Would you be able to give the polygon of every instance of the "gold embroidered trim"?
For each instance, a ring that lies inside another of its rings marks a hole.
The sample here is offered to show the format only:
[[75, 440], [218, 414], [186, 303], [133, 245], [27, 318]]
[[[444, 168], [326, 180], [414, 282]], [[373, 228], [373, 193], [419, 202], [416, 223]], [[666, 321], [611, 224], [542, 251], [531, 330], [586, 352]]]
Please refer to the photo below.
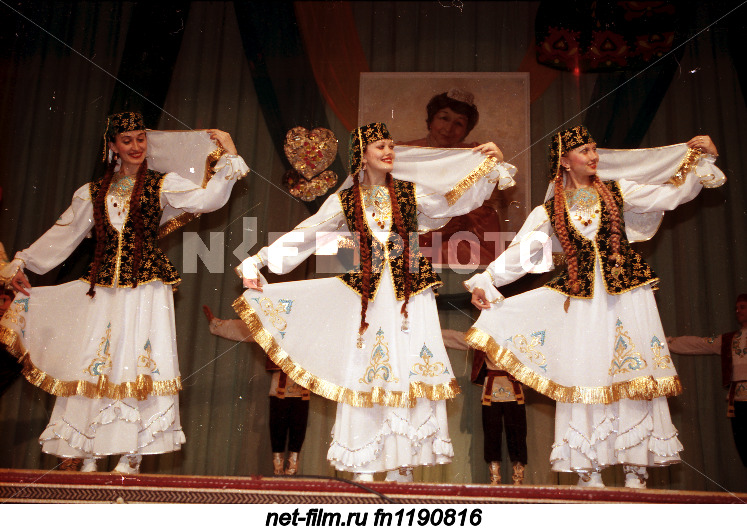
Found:
[[[410, 298], [411, 298], [431, 288], [434, 292], [439, 288], [443, 287], [444, 285], [443, 281], [439, 280], [428, 285], [416, 286], [410, 293]], [[334, 277], [341, 281], [346, 286], [357, 295], [361, 297], [361, 293], [357, 289], [352, 286], [345, 280], [344, 275]], [[369, 293], [369, 302], [373, 302], [377, 294], [382, 281], [380, 280], [376, 282], [374, 290]], [[405, 297], [399, 298], [396, 293], [396, 285], [393, 273], [391, 273], [391, 266], [389, 260], [386, 264], [390, 266], [390, 277], [392, 286], [395, 290], [395, 296], [398, 301], [403, 301]], [[383, 275], [383, 270], [381, 274]]]
[[0, 327], [0, 343], [4, 344], [12, 355], [23, 365], [22, 374], [30, 383], [50, 394], [60, 397], [82, 396], [93, 399], [98, 398], [120, 399], [127, 398], [134, 398], [141, 401], [146, 399], [151, 395], [161, 396], [178, 394], [182, 387], [181, 376], [170, 380], [155, 381], [148, 375], [138, 375], [136, 381], [117, 384], [111, 383], [106, 375], [99, 376], [98, 384], [83, 380], [67, 381], [61, 381], [39, 370], [32, 362], [27, 352], [23, 349], [17, 334], [5, 327]]
[[704, 155], [702, 151], [695, 149], [689, 148], [685, 156], [679, 166], [675, 174], [667, 182], [677, 187], [681, 186], [685, 181], [687, 176], [695, 167], [702, 156]]
[[[653, 290], [658, 289], [659, 278], [657, 277], [637, 285], [629, 287], [629, 288], [614, 292], [610, 292], [606, 290], [607, 287], [605, 282], [605, 289], [609, 295], [619, 295], [647, 285], [651, 286]], [[545, 284], [547, 285], [540, 286], [557, 292], [567, 297], [579, 299], [586, 299], [590, 298], [581, 295], [577, 295], [566, 292], [554, 286], [555, 285]]]
[[[176, 287], [181, 283], [182, 279], [178, 278], [175, 280], [167, 281], [157, 278], [152, 279], [138, 282], [138, 286], [155, 282], [161, 282], [165, 285], [171, 285], [176, 292]], [[112, 285], [102, 284], [97, 282], [97, 287], [114, 288], [127, 288], [132, 289], [132, 285], [122, 284]], [[90, 280], [86, 277], [82, 277], [77, 279], [85, 283], [90, 284]]]
[[355, 249], [356, 245], [351, 236], [338, 235], [337, 242], [338, 248], [342, 248]]
[[159, 227], [157, 238], [162, 238], [179, 229], [200, 216], [200, 213], [183, 213], [168, 221]]
[[482, 178], [492, 171], [499, 162], [495, 157], [488, 156], [482, 163], [467, 176], [463, 179], [453, 188], [444, 195], [449, 206], [453, 205], [462, 197], [465, 192]]
[[525, 366], [507, 349], [497, 344], [493, 338], [485, 332], [473, 327], [467, 333], [465, 338], [469, 345], [485, 352], [494, 363], [507, 371], [522, 383], [556, 401], [567, 403], [593, 404], [597, 403], [608, 404], [622, 399], [641, 400], [648, 400], [659, 397], [676, 396], [682, 392], [682, 385], [678, 375], [661, 378], [649, 376], [636, 378], [604, 387], [594, 387], [564, 386], [537, 374]]
[[254, 339], [265, 351], [272, 361], [296, 383], [327, 399], [357, 407], [371, 407], [376, 404], [392, 407], [402, 407], [411, 408], [415, 406], [417, 398], [426, 398], [430, 400], [441, 400], [452, 399], [461, 392], [457, 381], [454, 377], [447, 383], [435, 385], [418, 382], [410, 382], [409, 391], [390, 391], [376, 386], [368, 392], [354, 391], [318, 378], [291, 360], [288, 355], [264, 327], [255, 312], [243, 296], [235, 300], [232, 306], [247, 326]]

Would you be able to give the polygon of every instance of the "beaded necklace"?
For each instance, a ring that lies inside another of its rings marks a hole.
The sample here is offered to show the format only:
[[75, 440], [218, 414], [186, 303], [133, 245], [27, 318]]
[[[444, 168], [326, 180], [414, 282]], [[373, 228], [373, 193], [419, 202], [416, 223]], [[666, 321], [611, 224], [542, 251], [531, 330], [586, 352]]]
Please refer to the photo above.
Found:
[[573, 219], [579, 222], [586, 227], [601, 213], [599, 196], [596, 190], [592, 187], [581, 187], [581, 188], [565, 191], [565, 197], [568, 207], [569, 212], [571, 212]]
[[123, 176], [118, 173], [116, 181], [113, 181], [110, 185], [107, 194], [107, 196], [112, 198], [112, 205], [117, 209], [119, 217], [129, 209], [130, 201], [130, 197], [135, 184], [135, 176], [131, 175]]

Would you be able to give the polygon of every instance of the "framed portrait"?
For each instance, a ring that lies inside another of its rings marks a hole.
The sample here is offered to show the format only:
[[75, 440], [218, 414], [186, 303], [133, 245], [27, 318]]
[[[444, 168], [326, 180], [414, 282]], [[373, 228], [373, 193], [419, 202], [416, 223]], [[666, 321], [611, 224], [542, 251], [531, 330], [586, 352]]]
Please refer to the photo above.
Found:
[[472, 269], [485, 267], [500, 254], [524, 222], [531, 208], [529, 73], [372, 72], [361, 73], [358, 124], [381, 121], [386, 123], [396, 142], [400, 144], [446, 148], [469, 148], [492, 140], [502, 150], [505, 161], [517, 166], [516, 185], [508, 190], [496, 190], [482, 206], [468, 215], [452, 219], [443, 229], [421, 237], [421, 249], [437, 268]]

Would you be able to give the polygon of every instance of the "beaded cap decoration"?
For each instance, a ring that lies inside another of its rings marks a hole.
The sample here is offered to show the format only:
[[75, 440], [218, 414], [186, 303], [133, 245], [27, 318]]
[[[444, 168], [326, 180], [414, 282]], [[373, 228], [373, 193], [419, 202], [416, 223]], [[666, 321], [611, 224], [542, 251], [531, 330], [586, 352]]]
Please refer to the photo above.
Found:
[[358, 128], [351, 132], [350, 139], [349, 159], [350, 175], [358, 174], [362, 167], [362, 161], [363, 154], [367, 145], [374, 142], [385, 139], [391, 140], [392, 137], [384, 123], [376, 122]]
[[104, 160], [106, 160], [108, 146], [107, 142], [112, 140], [119, 134], [124, 132], [146, 130], [142, 114], [130, 111], [113, 114], [107, 117], [106, 126], [104, 133]]
[[586, 127], [580, 125], [554, 134], [549, 149], [549, 155], [550, 171], [549, 176], [551, 180], [557, 176], [560, 167], [560, 158], [566, 153], [585, 144], [595, 142]]

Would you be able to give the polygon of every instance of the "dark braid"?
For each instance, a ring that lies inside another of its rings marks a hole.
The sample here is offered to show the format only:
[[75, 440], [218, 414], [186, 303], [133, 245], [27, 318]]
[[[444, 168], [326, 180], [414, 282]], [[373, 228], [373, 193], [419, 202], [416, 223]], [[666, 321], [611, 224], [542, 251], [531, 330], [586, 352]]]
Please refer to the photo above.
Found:
[[104, 241], [106, 237], [104, 222], [106, 204], [105, 199], [114, 174], [114, 169], [117, 162], [116, 154], [109, 163], [104, 175], [93, 205], [94, 226], [95, 236], [95, 246], [94, 257], [89, 276], [90, 287], [87, 293], [92, 299], [95, 295], [95, 285], [97, 280], [99, 267], [103, 259], [105, 246]]
[[554, 208], [555, 232], [566, 256], [568, 276], [570, 283], [571, 293], [575, 294], [580, 291], [580, 284], [578, 280], [578, 263], [576, 250], [570, 240], [566, 226], [565, 197], [562, 174], [560, 170], [554, 180]]
[[144, 160], [139, 167], [136, 176], [135, 184], [131, 193], [130, 202], [130, 212], [135, 230], [135, 236], [133, 256], [133, 289], [138, 285], [137, 278], [141, 260], [144, 234], [144, 222], [141, 210], [141, 198], [147, 171], [147, 160]]
[[396, 228], [398, 234], [403, 243], [404, 273], [404, 302], [401, 311], [405, 318], [408, 316], [407, 309], [411, 288], [411, 274], [412, 276], [410, 261], [410, 241], [409, 237], [410, 233], [406, 231], [394, 187], [393, 179], [390, 173], [387, 173], [386, 178], [392, 209], [392, 214]]
[[603, 200], [612, 220], [610, 228], [611, 232], [611, 246], [612, 252], [608, 257], [609, 261], [616, 265], [620, 254], [621, 225], [620, 216], [620, 212], [616, 202], [610, 191], [595, 174], [591, 179], [594, 187]]
[[371, 248], [365, 235], [366, 234], [365, 221], [361, 196], [359, 177], [358, 172], [354, 176], [354, 182], [352, 190], [354, 198], [355, 218], [354, 224], [357, 234], [363, 275], [362, 280], [361, 311], [361, 322], [359, 331], [360, 336], [365, 332], [369, 325], [366, 321], [366, 315], [369, 299], [371, 284], [372, 263]]

